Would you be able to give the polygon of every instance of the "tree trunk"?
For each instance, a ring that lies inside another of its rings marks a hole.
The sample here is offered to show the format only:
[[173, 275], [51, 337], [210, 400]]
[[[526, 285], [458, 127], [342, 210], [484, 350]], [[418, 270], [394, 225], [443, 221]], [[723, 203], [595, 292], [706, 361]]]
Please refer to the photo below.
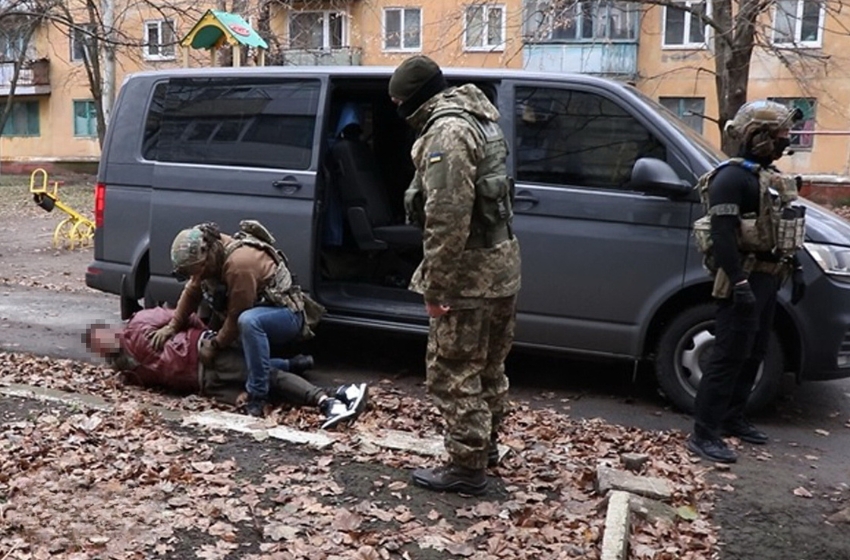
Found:
[[714, 40], [716, 72], [716, 87], [718, 102], [718, 124], [721, 135], [721, 148], [729, 156], [737, 155], [738, 147], [724, 132], [725, 123], [734, 117], [740, 107], [747, 102], [749, 71], [754, 42], [756, 18], [761, 11], [758, 0], [741, 0], [738, 6], [738, 11], [733, 17], [731, 0], [719, 0], [714, 3], [714, 18], [720, 31], [715, 31], [716, 35]]

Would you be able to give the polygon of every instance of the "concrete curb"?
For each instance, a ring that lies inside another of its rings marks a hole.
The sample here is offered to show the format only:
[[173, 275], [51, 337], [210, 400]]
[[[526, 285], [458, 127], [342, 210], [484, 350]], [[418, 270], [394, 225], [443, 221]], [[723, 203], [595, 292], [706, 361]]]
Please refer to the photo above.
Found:
[[[339, 434], [319, 430], [305, 431], [278, 425], [269, 425], [262, 420], [239, 414], [213, 410], [186, 414], [165, 408], [151, 405], [142, 405], [147, 409], [159, 414], [167, 420], [178, 421], [185, 425], [237, 432], [250, 435], [259, 441], [270, 438], [297, 444], [303, 444], [321, 450], [342, 438]], [[375, 432], [357, 432], [354, 437], [362, 445], [402, 451], [433, 457], [441, 457], [444, 452], [442, 437], [421, 438], [408, 432], [386, 429]], [[110, 411], [114, 409], [113, 404], [98, 396], [79, 394], [32, 386], [15, 384], [0, 385], [0, 395], [57, 403], [102, 411]], [[509, 448], [499, 445], [500, 460], [507, 454]]]
[[608, 495], [608, 503], [603, 535], [601, 554], [601, 560], [625, 560], [627, 557], [629, 541], [631, 519], [630, 512], [630, 493], [619, 490], [613, 490]]

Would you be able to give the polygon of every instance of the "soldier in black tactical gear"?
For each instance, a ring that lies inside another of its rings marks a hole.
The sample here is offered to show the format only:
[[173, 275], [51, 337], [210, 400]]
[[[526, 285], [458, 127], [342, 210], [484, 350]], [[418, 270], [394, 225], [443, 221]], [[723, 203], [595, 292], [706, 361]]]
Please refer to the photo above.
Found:
[[706, 265], [715, 277], [713, 295], [717, 303], [714, 350], [699, 386], [694, 409], [694, 432], [686, 444], [690, 451], [704, 458], [721, 463], [734, 463], [738, 456], [721, 437], [732, 436], [753, 444], [766, 444], [769, 437], [746, 420], [744, 411], [759, 368], [765, 356], [774, 317], [777, 293], [784, 279], [791, 275], [793, 281], [792, 304], [803, 298], [804, 284], [795, 251], [802, 246], [804, 230], [803, 208], [790, 203], [798, 197], [794, 179], [782, 176], [773, 164], [790, 144], [790, 129], [800, 112], [771, 101], [755, 101], [743, 105], [725, 131], [740, 143], [739, 156], [721, 164], [701, 179], [698, 186], [707, 213], [695, 226], [698, 245], [706, 254]]

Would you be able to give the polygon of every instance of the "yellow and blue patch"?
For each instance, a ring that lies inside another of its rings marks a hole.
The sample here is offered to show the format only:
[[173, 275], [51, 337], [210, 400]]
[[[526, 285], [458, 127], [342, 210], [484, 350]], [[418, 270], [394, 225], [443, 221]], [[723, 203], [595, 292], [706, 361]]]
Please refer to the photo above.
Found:
[[437, 163], [441, 162], [443, 157], [443, 153], [441, 152], [433, 152], [429, 154], [428, 158], [428, 162], [431, 163]]

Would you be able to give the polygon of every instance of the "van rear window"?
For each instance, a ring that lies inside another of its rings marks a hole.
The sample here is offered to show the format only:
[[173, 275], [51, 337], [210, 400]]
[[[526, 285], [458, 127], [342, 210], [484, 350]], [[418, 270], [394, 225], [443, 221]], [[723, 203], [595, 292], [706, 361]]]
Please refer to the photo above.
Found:
[[320, 81], [299, 79], [266, 81], [235, 79], [174, 79], [157, 85], [147, 115], [142, 153], [145, 159], [158, 161], [218, 165], [246, 166], [303, 170], [311, 166], [313, 141], [321, 87]]

